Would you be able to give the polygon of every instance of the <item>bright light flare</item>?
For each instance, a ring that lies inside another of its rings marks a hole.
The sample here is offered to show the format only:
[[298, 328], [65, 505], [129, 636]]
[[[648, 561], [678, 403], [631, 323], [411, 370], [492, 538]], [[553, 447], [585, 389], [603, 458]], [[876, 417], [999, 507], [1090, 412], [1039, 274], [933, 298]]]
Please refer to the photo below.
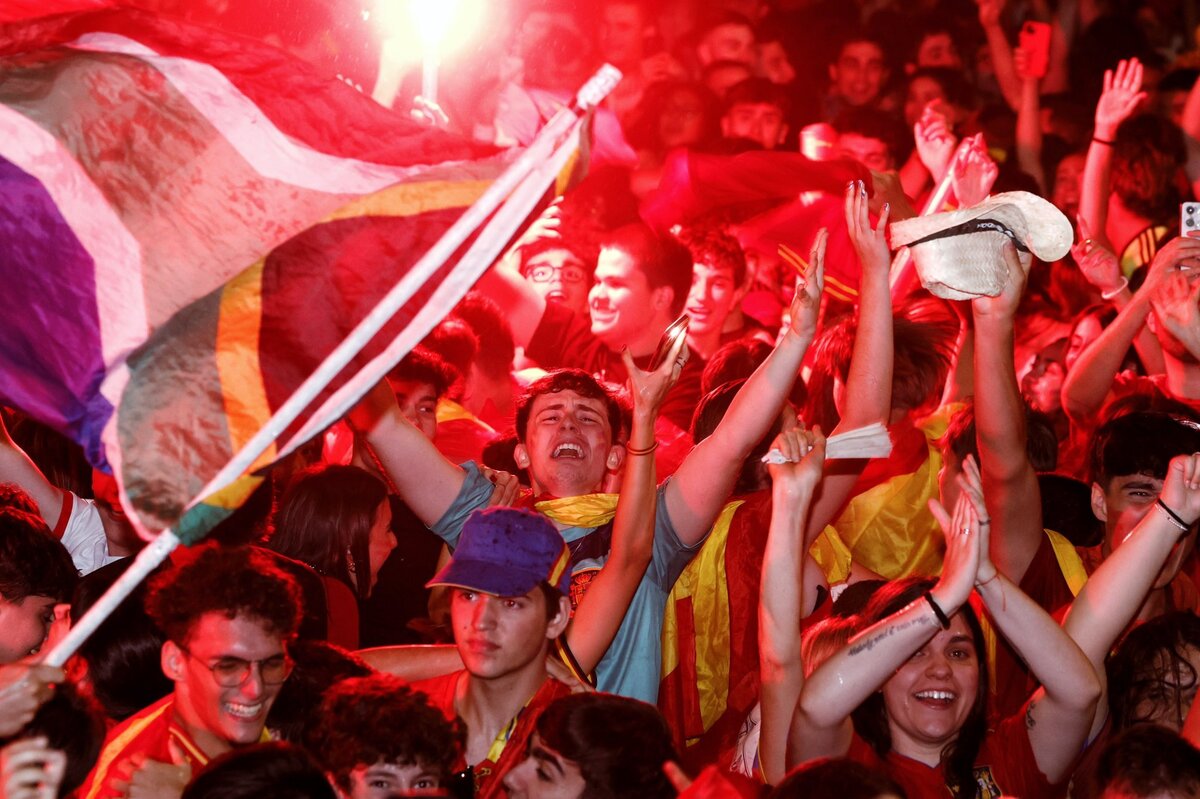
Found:
[[486, 16], [486, 0], [376, 0], [374, 22], [381, 35], [387, 40], [394, 40], [404, 48], [419, 54], [434, 54], [441, 59], [460, 49], [474, 38]]

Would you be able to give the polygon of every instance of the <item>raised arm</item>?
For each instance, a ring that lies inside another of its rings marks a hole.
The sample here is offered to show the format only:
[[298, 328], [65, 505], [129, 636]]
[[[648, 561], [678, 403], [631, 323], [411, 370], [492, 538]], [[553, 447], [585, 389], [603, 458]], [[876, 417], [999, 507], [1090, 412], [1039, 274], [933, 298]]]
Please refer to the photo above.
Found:
[[1020, 583], [1043, 538], [1039, 487], [1036, 473], [1027, 456], [1027, 437], [1025, 407], [1017, 384], [1014, 357], [1015, 318], [1026, 281], [1026, 272], [1013, 245], [1005, 245], [1003, 252], [1008, 268], [1008, 281], [1000, 296], [972, 300], [975, 335], [974, 371], [976, 432], [984, 487], [992, 509], [991, 528], [995, 533], [991, 540], [991, 556], [1000, 570], [1015, 583]]
[[978, 0], [980, 24], [984, 31], [995, 76], [1003, 97], [1010, 107], [1014, 109], [1018, 107], [1021, 88], [1014, 64], [1012, 48], [1001, 23], [1001, 17], [1006, 0]]
[[354, 427], [365, 436], [383, 468], [405, 502], [427, 526], [432, 526], [445, 514], [462, 488], [465, 478], [464, 470], [444, 457], [428, 438], [405, 418], [396, 401], [394, 393], [385, 381], [381, 381], [351, 413], [349, 418]]
[[545, 311], [546, 301], [520, 273], [520, 248], [540, 238], [561, 238], [558, 228], [561, 221], [558, 204], [552, 204], [513, 244], [491, 269], [481, 277], [477, 287], [484, 292], [505, 311], [517, 346], [524, 347], [528, 345]]
[[769, 466], [772, 479], [772, 515], [763, 559], [759, 611], [759, 652], [762, 712], [759, 745], [760, 764], [767, 784], [777, 784], [786, 773], [787, 738], [792, 716], [803, 686], [803, 665], [801, 659], [800, 619], [806, 614], [804, 571], [806, 550], [803, 533], [808, 508], [821, 473], [824, 456], [824, 439], [818, 434], [797, 429], [781, 433], [771, 445], [788, 459], [788, 463]]
[[[1185, 534], [1162, 507], [1151, 507], [1144, 517], [1090, 577], [1071, 605], [1063, 627], [1092, 663], [1106, 691], [1104, 661], [1117, 639], [1136, 616], [1150, 590], [1162, 576], [1163, 566], [1173, 554], [1182, 554], [1178, 549]], [[1200, 517], [1200, 454], [1175, 457], [1170, 463], [1159, 500], [1190, 528]], [[1098, 732], [1107, 718], [1107, 701], [1101, 701], [1092, 726], [1093, 733]]]
[[[889, 281], [890, 257], [885, 235], [890, 209], [885, 206], [875, 227], [870, 226], [866, 199], [860, 191], [848, 191], [845, 203], [845, 216], [851, 239], [862, 266], [861, 287], [857, 322], [841, 417], [835, 433], [852, 430], [875, 423], [887, 424], [890, 420], [893, 373], [893, 322]], [[830, 465], [816, 494], [805, 540], [812, 541], [842, 509], [867, 462], [859, 461], [838, 461]]]
[[1129, 117], [1147, 95], [1141, 91], [1143, 68], [1139, 61], [1135, 58], [1120, 61], [1116, 70], [1105, 70], [1103, 91], [1096, 108], [1093, 138], [1088, 150], [1081, 187], [1080, 212], [1095, 240], [1115, 251], [1115, 243], [1109, 241], [1106, 232], [1113, 142], [1119, 125]]
[[1192, 237], [1200, 234], [1190, 234], [1186, 237], [1173, 239], [1157, 252], [1148, 270], [1146, 282], [1118, 314], [1116, 318], [1080, 356], [1064, 381], [1062, 397], [1064, 409], [1073, 421], [1085, 421], [1098, 412], [1107, 396], [1127, 350], [1144, 328], [1150, 309], [1150, 301], [1158, 287], [1184, 260], [1200, 258], [1200, 237]]
[[652, 556], [656, 510], [655, 441], [655, 421], [666, 394], [677, 381], [687, 357], [686, 337], [680, 337], [661, 366], [655, 372], [644, 372], [636, 367], [627, 350], [623, 354], [633, 400], [633, 418], [614, 523], [610, 555], [579, 603], [566, 634], [572, 653], [585, 672], [592, 671], [606, 652], [623, 620]]
[[43, 519], [52, 530], [56, 528], [59, 521], [63, 500], [62, 491], [50, 483], [40, 470], [12, 439], [0, 414], [0, 483], [12, 483], [28, 493], [37, 505]]
[[1042, 147], [1042, 136], [1040, 114], [1040, 91], [1039, 78], [1029, 70], [1029, 53], [1019, 46], [1014, 53], [1015, 70], [1020, 82], [1019, 102], [1017, 107], [1016, 140], [1017, 161], [1022, 170], [1034, 178], [1040, 190], [1045, 194], [1047, 183], [1041, 161]]
[[690, 452], [666, 487], [664, 495], [669, 515], [680, 541], [689, 547], [702, 541], [733, 488], [739, 469], [754, 447], [767, 433], [780, 412], [797, 377], [804, 356], [815, 334], [823, 285], [826, 233], [823, 228], [818, 234], [810, 257], [812, 274], [798, 281], [790, 310], [791, 322], [775, 348], [741, 388], [713, 433]]
[[788, 768], [817, 757], [843, 756], [850, 746], [852, 731], [850, 715], [862, 702], [878, 689], [915, 653], [942, 629], [934, 605], [950, 618], [966, 603], [976, 577], [979, 557], [978, 526], [962, 523], [969, 500], [960, 496], [950, 530], [945, 532], [947, 547], [942, 574], [932, 591], [863, 631], [813, 672], [804, 683], [792, 722], [788, 743]]
[[1067, 775], [1086, 742], [1096, 706], [1101, 694], [1100, 684], [1093, 665], [1066, 632], [1039, 606], [997, 569], [988, 556], [989, 525], [978, 466], [969, 457], [960, 484], [972, 503], [966, 521], [979, 526], [980, 556], [976, 579], [976, 588], [996, 629], [1013, 647], [1042, 686], [1027, 703], [1025, 715], [1029, 739], [1039, 770], [1052, 783], [1058, 783]]

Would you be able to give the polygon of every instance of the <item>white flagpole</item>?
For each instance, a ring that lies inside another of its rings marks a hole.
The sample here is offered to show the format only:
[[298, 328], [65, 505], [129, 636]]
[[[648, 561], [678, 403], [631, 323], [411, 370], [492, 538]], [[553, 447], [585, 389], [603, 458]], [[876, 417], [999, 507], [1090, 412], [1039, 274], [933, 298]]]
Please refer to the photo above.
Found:
[[[604, 99], [621, 78], [621, 72], [606, 64], [581, 88], [572, 107], [562, 109], [541, 129], [532, 143], [460, 218], [441, 237], [305, 381], [211, 481], [200, 492], [189, 508], [237, 480], [306, 408], [416, 292], [527, 177], [553, 156], [556, 146], [586, 112]], [[44, 657], [42, 661], [60, 667], [146, 577], [165, 560], [181, 541], [172, 529], [163, 531], [137, 555], [133, 564]]]

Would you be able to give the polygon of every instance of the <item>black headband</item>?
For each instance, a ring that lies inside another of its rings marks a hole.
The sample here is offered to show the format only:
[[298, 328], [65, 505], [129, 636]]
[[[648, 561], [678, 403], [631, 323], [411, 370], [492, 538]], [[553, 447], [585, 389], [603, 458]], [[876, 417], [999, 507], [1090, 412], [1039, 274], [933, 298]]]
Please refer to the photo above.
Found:
[[937, 231], [906, 245], [911, 248], [920, 244], [939, 239], [980, 232], [998, 232], [1010, 238], [1017, 249], [1022, 252], [1029, 254], [1030, 250], [1018, 239], [1013, 231], [1002, 223], [988, 218], [975, 218], [963, 223]]

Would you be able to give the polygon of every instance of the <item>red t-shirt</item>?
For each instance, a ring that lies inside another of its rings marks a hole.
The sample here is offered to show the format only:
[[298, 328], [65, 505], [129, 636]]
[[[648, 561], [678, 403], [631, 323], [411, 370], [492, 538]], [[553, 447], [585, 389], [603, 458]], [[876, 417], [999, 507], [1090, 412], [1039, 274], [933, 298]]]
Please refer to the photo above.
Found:
[[[1065, 796], [1068, 784], [1065, 779], [1057, 786], [1050, 784], [1037, 766], [1022, 715], [1016, 715], [1005, 720], [987, 734], [975, 761], [975, 775], [978, 785], [978, 799], [999, 799], [1001, 795], [1031, 799], [1056, 799]], [[867, 742], [855, 733], [847, 757], [884, 773], [904, 787], [908, 799], [951, 799], [954, 795], [947, 786], [942, 765], [932, 767], [892, 752], [882, 759]]]
[[[475, 799], [497, 799], [506, 795], [502, 783], [504, 775], [524, 759], [529, 739], [535, 730], [537, 718], [545, 707], [553, 701], [570, 693], [569, 687], [557, 680], [547, 678], [501, 735], [506, 736], [502, 743], [498, 739], [487, 759], [471, 765], [475, 784]], [[447, 720], [452, 721], [457, 717], [455, 702], [459, 680], [466, 675], [466, 671], [459, 671], [410, 684], [412, 689], [427, 694], [430, 705], [439, 709]], [[461, 754], [451, 770], [461, 772], [469, 766]]]

